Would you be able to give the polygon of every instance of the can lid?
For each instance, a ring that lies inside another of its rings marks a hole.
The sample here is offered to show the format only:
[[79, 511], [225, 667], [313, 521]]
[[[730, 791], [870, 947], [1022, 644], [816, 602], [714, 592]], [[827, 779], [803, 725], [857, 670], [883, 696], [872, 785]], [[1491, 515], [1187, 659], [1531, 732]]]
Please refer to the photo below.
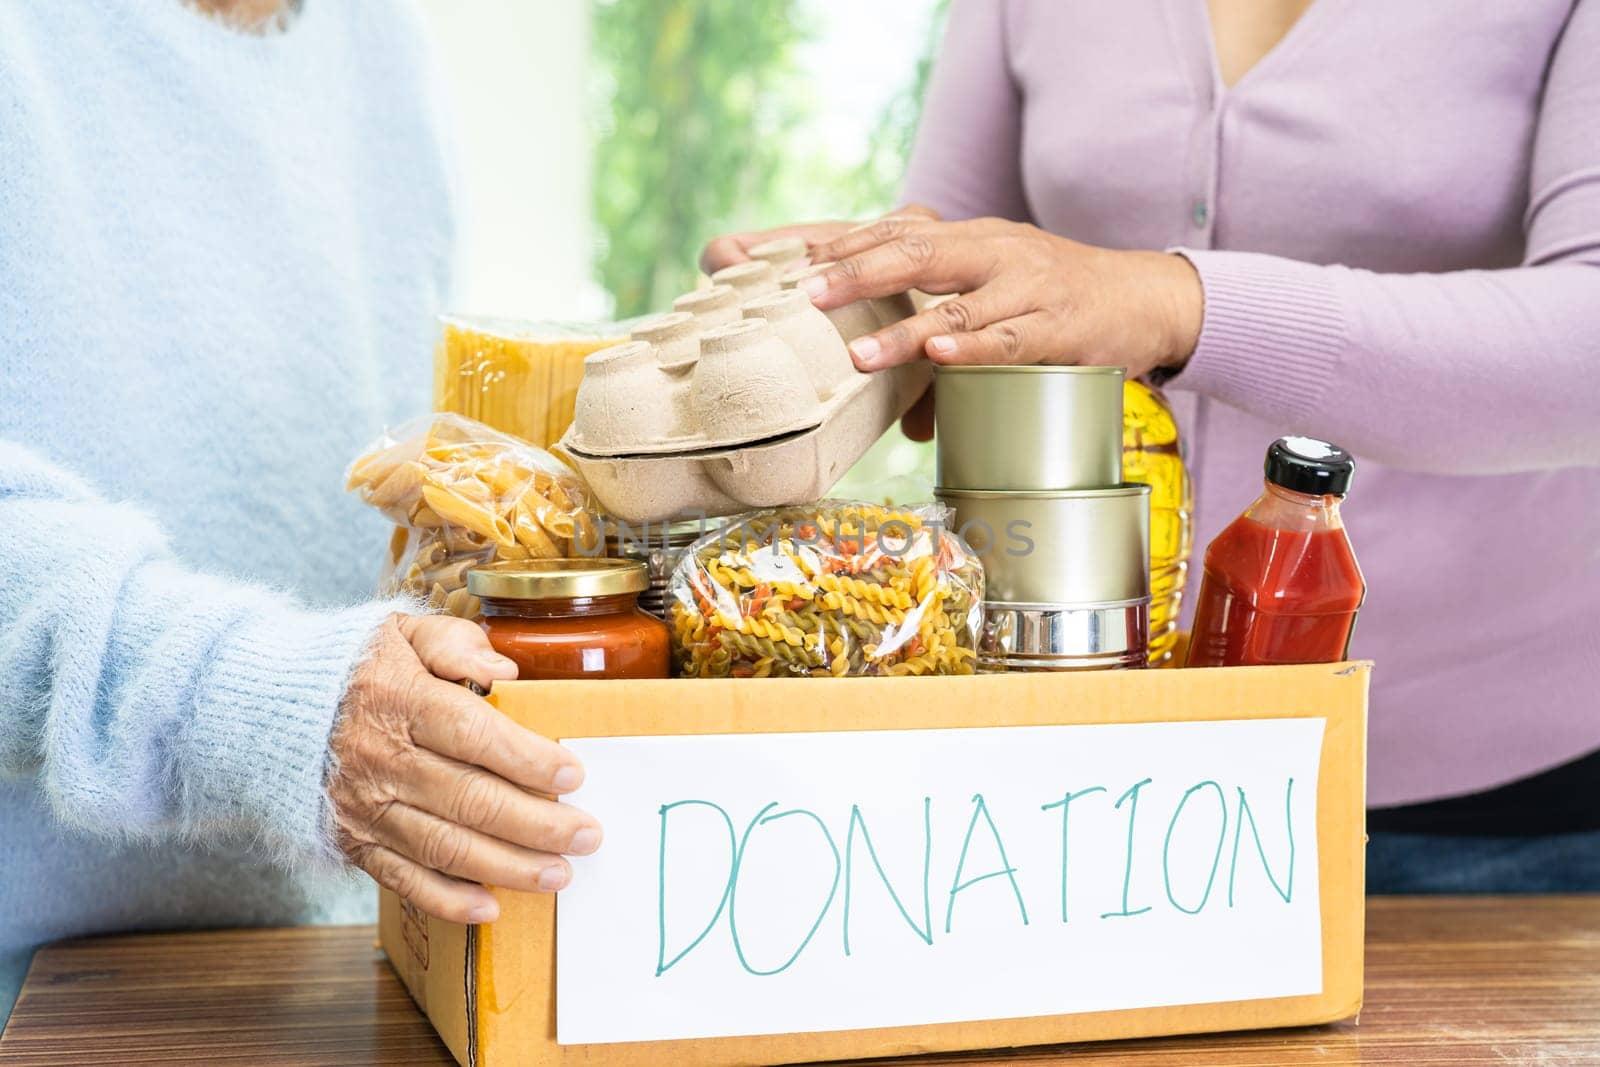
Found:
[[1354, 459], [1346, 450], [1327, 442], [1302, 436], [1289, 436], [1278, 439], [1267, 450], [1264, 466], [1265, 477], [1271, 482], [1291, 491], [1305, 494], [1343, 496], [1348, 493], [1354, 470]]
[[647, 565], [641, 561], [606, 558], [556, 558], [521, 561], [503, 561], [472, 569], [467, 573], [467, 588], [472, 595], [489, 598], [536, 600], [606, 596], [642, 592], [650, 585]]
[[1126, 368], [1117, 366], [1038, 364], [940, 364], [935, 367], [936, 376], [994, 376], [1017, 375], [1067, 376], [1081, 375], [1126, 377]]

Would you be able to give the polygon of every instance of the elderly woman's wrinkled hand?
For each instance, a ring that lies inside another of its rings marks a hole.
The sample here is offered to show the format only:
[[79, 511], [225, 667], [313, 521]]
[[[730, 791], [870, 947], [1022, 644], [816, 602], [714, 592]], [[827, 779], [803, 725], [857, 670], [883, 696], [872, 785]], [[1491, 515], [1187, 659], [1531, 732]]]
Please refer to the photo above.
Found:
[[922, 357], [945, 364], [1012, 364], [1045, 363], [1125, 366], [1133, 377], [1160, 367], [1180, 367], [1197, 344], [1203, 314], [1199, 277], [1185, 258], [1164, 252], [1112, 250], [1081, 244], [1026, 224], [987, 218], [954, 223], [894, 216], [844, 233], [812, 250], [814, 262], [836, 261], [830, 269], [800, 283], [816, 305], [826, 311], [863, 298], [884, 296], [915, 288], [933, 294], [959, 294], [903, 321], [852, 341], [851, 353], [861, 370], [875, 370]]
[[586, 855], [600, 846], [601, 830], [596, 820], [576, 807], [545, 798], [574, 791], [584, 779], [580, 762], [565, 748], [512, 722], [458, 682], [471, 681], [482, 687], [516, 677], [515, 664], [494, 652], [479, 626], [451, 617], [395, 615], [380, 628], [372, 653], [350, 679], [332, 745], [337, 768], [330, 784], [339, 845], [349, 859], [383, 885], [430, 914], [459, 923], [489, 922], [499, 914], [494, 895], [480, 883], [527, 891], [558, 891], [570, 881], [571, 869], [563, 854]]

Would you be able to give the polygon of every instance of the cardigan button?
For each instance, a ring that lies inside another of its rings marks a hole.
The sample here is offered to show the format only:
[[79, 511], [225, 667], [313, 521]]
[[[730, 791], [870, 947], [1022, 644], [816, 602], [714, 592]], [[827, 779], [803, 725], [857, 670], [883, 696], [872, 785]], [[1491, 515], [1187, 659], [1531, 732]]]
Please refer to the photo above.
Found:
[[1208, 204], [1203, 200], [1198, 200], [1194, 202], [1192, 209], [1192, 218], [1194, 225], [1198, 228], [1203, 228], [1207, 223], [1209, 217]]

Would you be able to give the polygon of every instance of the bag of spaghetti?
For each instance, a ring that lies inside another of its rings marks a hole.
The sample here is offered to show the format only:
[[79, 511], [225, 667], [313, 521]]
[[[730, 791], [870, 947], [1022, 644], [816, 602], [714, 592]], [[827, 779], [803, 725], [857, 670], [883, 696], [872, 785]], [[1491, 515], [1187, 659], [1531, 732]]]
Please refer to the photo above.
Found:
[[454, 615], [473, 619], [480, 615], [480, 604], [466, 589], [466, 571], [488, 562], [598, 554], [598, 538], [585, 487], [577, 475], [548, 452], [460, 415], [435, 414], [407, 422], [372, 445], [349, 468], [346, 487], [397, 524], [379, 582], [380, 595], [410, 594]]
[[982, 570], [980, 561], [947, 526], [951, 513], [938, 505], [896, 510], [863, 503], [828, 501], [819, 504], [762, 511], [739, 518], [696, 542], [681, 558], [670, 583], [675, 668], [682, 677], [802, 677], [972, 674], [981, 619]]

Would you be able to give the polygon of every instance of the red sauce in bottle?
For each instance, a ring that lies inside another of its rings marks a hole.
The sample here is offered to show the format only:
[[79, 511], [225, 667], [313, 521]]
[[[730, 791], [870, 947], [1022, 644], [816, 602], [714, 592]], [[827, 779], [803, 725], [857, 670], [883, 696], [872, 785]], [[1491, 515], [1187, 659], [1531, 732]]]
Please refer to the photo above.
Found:
[[1354, 463], [1342, 450], [1303, 438], [1285, 438], [1269, 449], [1264, 495], [1213, 540], [1204, 556], [1203, 577], [1187, 659], [1188, 666], [1224, 666], [1336, 662], [1346, 657], [1358, 610], [1364, 598], [1365, 584], [1339, 514], [1339, 502], [1348, 486]]

